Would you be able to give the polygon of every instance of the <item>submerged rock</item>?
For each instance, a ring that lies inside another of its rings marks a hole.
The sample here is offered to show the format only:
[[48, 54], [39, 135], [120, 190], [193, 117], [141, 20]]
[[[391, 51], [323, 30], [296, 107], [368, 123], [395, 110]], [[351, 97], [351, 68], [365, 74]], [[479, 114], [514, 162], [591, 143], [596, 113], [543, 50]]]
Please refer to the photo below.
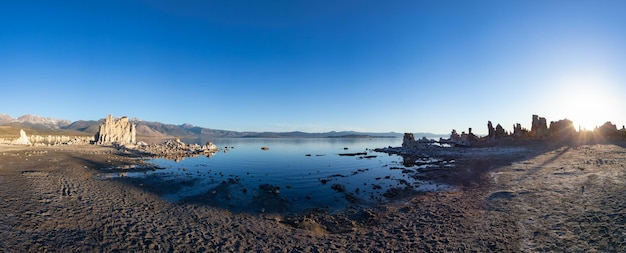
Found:
[[331, 190], [332, 189], [338, 192], [345, 192], [345, 186], [340, 184], [334, 184], [331, 186]]

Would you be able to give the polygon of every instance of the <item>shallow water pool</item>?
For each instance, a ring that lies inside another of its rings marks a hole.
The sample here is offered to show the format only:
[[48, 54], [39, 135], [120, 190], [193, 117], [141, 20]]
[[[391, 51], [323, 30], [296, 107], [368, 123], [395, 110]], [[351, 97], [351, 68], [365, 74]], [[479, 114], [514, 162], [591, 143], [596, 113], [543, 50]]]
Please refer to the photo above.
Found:
[[[419, 166], [407, 167], [402, 165], [402, 157], [371, 151], [375, 148], [401, 145], [401, 138], [356, 138], [352, 139], [338, 138], [307, 138], [305, 139], [219, 139], [212, 141], [222, 150], [211, 157], [186, 158], [178, 162], [164, 159], [155, 159], [146, 161], [151, 167], [160, 169], [138, 170], [129, 169], [123, 172], [104, 172], [95, 176], [101, 179], [123, 180], [158, 194], [167, 201], [203, 204], [226, 209], [235, 212], [250, 212], [255, 213], [266, 212], [293, 213], [311, 210], [338, 211], [350, 206], [370, 206], [396, 198], [399, 191], [433, 191], [447, 188], [447, 186], [415, 180], [410, 175], [430, 166], [437, 166], [434, 159], [432, 165], [424, 163]], [[263, 151], [262, 147], [270, 148]]]

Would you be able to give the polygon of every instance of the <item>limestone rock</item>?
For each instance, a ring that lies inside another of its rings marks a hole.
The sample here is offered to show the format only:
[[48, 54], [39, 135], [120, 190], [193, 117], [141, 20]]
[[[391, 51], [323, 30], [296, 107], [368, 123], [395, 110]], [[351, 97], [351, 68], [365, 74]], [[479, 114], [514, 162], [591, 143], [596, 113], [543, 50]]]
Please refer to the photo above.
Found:
[[496, 136], [495, 134], [495, 130], [491, 121], [488, 121], [488, 140], [490, 141], [494, 141]]
[[567, 138], [571, 136], [576, 133], [576, 130], [572, 121], [568, 119], [563, 119], [561, 120], [557, 121], [553, 121], [550, 123], [550, 127], [549, 129], [551, 137]]
[[[612, 122], [608, 121], [601, 126], [596, 129], [596, 130], [601, 136], [605, 136], [605, 137], [618, 135], [618, 133], [619, 133], [616, 125], [611, 123]], [[624, 129], [624, 126], [621, 128]]]
[[524, 129], [523, 131], [521, 124], [517, 123], [513, 126], [514, 131], [513, 132], [513, 136], [517, 138], [523, 137], [524, 133]]
[[488, 120], [488, 136], [486, 137], [487, 141], [491, 142], [500, 141], [509, 137], [509, 135], [507, 131], [499, 124], [494, 128], [492, 122]]
[[86, 145], [94, 142], [93, 136], [72, 136], [58, 135], [54, 136], [50, 135], [46, 136], [36, 135], [31, 135], [29, 138], [33, 145], [43, 146], [66, 145]]
[[497, 124], [496, 128], [495, 129], [495, 134], [497, 139], [503, 138], [508, 136], [508, 134], [500, 124]]
[[548, 133], [547, 123], [546, 119], [537, 115], [532, 115], [532, 117], [531, 136], [536, 137], [542, 138], [547, 136], [549, 132]]
[[204, 155], [210, 157], [220, 150], [218, 148], [215, 144], [208, 142], [204, 145], [194, 144], [187, 144], [178, 139], [170, 139], [161, 144], [155, 144], [149, 145], [145, 143], [141, 143], [138, 145], [128, 145], [123, 147], [130, 150], [139, 151], [146, 154], [150, 154], [154, 156], [179, 161], [187, 157], [195, 157], [200, 155]]
[[415, 150], [425, 148], [436, 142], [425, 137], [416, 140], [413, 133], [405, 133], [403, 139], [402, 147], [406, 150]]
[[17, 145], [30, 145], [31, 143], [28, 137], [23, 129], [20, 129], [20, 137], [12, 142], [12, 144]]
[[114, 119], [112, 115], [108, 115], [104, 122], [99, 126], [99, 130], [95, 136], [95, 140], [97, 145], [104, 145], [119, 144], [117, 145], [136, 144], [136, 125], [129, 121], [128, 117], [123, 117], [119, 119]]
[[460, 136], [455, 129], [453, 129], [449, 139], [448, 140], [444, 140], [444, 142], [452, 144], [456, 146], [464, 146], [468, 147], [471, 146], [479, 140], [477, 136], [472, 133], [472, 128], [468, 128], [468, 133], [462, 132]]
[[415, 141], [414, 134], [412, 133], [404, 133], [402, 147], [405, 148], [413, 148]]

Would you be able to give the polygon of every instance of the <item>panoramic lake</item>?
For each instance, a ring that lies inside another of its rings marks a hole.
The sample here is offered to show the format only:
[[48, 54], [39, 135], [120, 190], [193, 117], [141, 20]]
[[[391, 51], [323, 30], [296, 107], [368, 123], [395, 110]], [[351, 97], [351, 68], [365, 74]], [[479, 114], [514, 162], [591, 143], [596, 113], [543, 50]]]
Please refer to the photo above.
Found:
[[123, 180], [160, 195], [166, 201], [190, 203], [214, 206], [236, 212], [262, 213], [267, 212], [294, 213], [312, 210], [321, 210], [331, 212], [338, 211], [350, 206], [370, 206], [391, 200], [395, 191], [408, 187], [416, 191], [435, 190], [446, 186], [420, 182], [409, 176], [413, 173], [429, 166], [426, 160], [425, 165], [404, 167], [402, 157], [372, 151], [376, 148], [401, 145], [402, 138], [234, 138], [212, 140], [221, 150], [210, 157], [203, 156], [176, 161], [159, 158], [145, 161], [158, 169], [141, 170], [133, 172], [108, 172], [97, 174], [97, 178], [111, 180]]

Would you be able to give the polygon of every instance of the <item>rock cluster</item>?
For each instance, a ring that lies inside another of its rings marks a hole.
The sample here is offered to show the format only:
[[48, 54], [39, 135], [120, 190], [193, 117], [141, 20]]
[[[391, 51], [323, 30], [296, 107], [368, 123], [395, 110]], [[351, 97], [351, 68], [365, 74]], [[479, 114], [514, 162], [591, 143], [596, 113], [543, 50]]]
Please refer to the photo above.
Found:
[[413, 133], [405, 133], [403, 137], [403, 140], [402, 147], [408, 150], [412, 150], [422, 148], [427, 146], [430, 145], [436, 141], [428, 139], [426, 137], [420, 138], [422, 139], [415, 140], [414, 135]]
[[159, 157], [163, 157], [168, 159], [172, 159], [178, 161], [184, 158], [189, 157], [193, 157], [201, 155], [209, 156], [209, 157], [213, 155], [219, 150], [217, 146], [210, 142], [208, 142], [204, 145], [194, 144], [186, 144], [178, 139], [168, 140], [161, 144], [151, 144], [131, 145], [123, 146], [127, 149], [133, 150], [148, 154]]
[[[532, 115], [532, 127], [530, 131], [528, 129], [522, 128], [521, 124], [517, 123], [513, 125], [513, 132], [509, 134], [499, 123], [494, 127], [491, 121], [487, 122], [488, 135], [483, 137], [479, 137], [473, 134], [470, 127], [468, 133], [463, 132], [459, 135], [456, 130], [452, 130], [451, 134], [449, 139], [440, 139], [437, 143], [444, 144], [449, 144], [453, 146], [473, 146], [477, 144], [492, 145], [498, 143], [505, 143], [509, 141], [538, 140], [561, 141], [585, 141], [585, 133], [580, 131], [576, 131], [571, 120], [565, 119], [550, 122], [550, 127], [548, 127], [546, 119], [537, 115]], [[626, 127], [623, 126], [619, 131], [615, 125], [610, 122], [606, 122], [602, 127], [596, 128], [594, 136], [619, 138], [618, 137], [626, 139]], [[432, 147], [431, 143], [437, 141], [421, 140], [415, 140], [413, 134], [409, 133], [405, 133], [402, 146], [403, 150], [408, 151], [424, 148]]]
[[92, 143], [94, 140], [94, 138], [90, 136], [64, 136], [66, 135], [56, 136], [49, 135], [47, 136], [35, 135], [31, 135], [29, 138], [33, 145], [50, 145], [48, 146], [55, 145], [86, 145]]
[[115, 144], [119, 145], [134, 144], [136, 143], [136, 125], [129, 121], [128, 117], [123, 117], [119, 119], [114, 119], [112, 115], [108, 115], [104, 122], [99, 126], [99, 130], [95, 136], [95, 140], [97, 145], [110, 145]]
[[492, 142], [500, 140], [503, 138], [508, 137], [509, 135], [505, 129], [499, 124], [494, 128], [493, 129], [493, 125], [490, 120], [489, 122], [488, 120], [488, 132], [487, 141]]
[[47, 146], [64, 145], [85, 145], [93, 143], [93, 137], [85, 136], [54, 136], [50, 135], [46, 136], [36, 135], [32, 135], [28, 136], [22, 128], [20, 131], [20, 137], [16, 139], [8, 138], [0, 138], [0, 144], [19, 145]]
[[463, 132], [459, 135], [456, 130], [453, 129], [451, 133], [450, 138], [446, 140], [442, 139], [441, 138], [440, 143], [445, 143], [450, 144], [456, 146], [470, 146], [474, 143], [478, 141], [479, 141], [479, 137], [473, 134], [472, 132], [472, 128], [468, 128], [468, 133]]

